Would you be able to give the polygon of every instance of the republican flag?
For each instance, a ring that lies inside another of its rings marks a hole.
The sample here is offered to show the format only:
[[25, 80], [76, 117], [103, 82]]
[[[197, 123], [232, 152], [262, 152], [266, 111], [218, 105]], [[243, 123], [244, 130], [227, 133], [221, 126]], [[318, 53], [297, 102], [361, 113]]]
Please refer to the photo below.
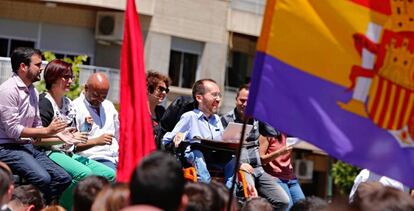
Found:
[[117, 182], [129, 182], [132, 171], [140, 160], [146, 155], [155, 150], [152, 125], [150, 117], [147, 96], [146, 80], [143, 49], [143, 43], [137, 11], [134, 0], [127, 0], [124, 22], [124, 33], [121, 56], [120, 114], [120, 124], [119, 161], [117, 169]]
[[312, 143], [339, 159], [400, 181], [409, 186], [414, 187], [414, 13], [414, 1], [408, 0], [323, 0], [268, 0], [261, 34], [258, 43], [247, 112], [257, 118], [270, 124], [284, 132], [299, 137]]

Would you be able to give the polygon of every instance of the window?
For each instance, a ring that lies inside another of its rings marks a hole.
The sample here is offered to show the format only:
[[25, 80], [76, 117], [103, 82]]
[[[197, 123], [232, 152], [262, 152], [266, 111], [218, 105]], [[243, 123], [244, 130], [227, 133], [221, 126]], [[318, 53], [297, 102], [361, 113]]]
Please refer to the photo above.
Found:
[[187, 88], [191, 88], [195, 81], [198, 62], [198, 55], [194, 54], [181, 52], [172, 50], [170, 54], [169, 77], [170, 77], [172, 81], [172, 85], [175, 86]]
[[227, 76], [226, 74], [227, 82], [227, 86], [234, 87], [238, 87], [243, 84], [251, 82], [250, 81], [250, 75], [252, 71], [254, 58], [251, 56], [245, 53], [234, 51], [232, 51], [229, 60], [230, 58], [230, 64], [227, 68]]
[[172, 37], [171, 44], [170, 58], [169, 67], [169, 76], [172, 81], [172, 85], [185, 88], [191, 88], [197, 79], [197, 73], [200, 57], [202, 53], [204, 45], [202, 42], [175, 37]]
[[35, 47], [35, 43], [34, 41], [26, 40], [15, 39], [5, 38], [0, 38], [0, 56], [5, 57], [10, 57], [14, 49], [18, 47]]
[[256, 50], [257, 37], [256, 37], [235, 33], [230, 34], [232, 45], [232, 47], [228, 56], [228, 63], [226, 75], [226, 81], [225, 83], [228, 88], [232, 87], [233, 88], [237, 88], [241, 85], [250, 82], [250, 77], [252, 72]]

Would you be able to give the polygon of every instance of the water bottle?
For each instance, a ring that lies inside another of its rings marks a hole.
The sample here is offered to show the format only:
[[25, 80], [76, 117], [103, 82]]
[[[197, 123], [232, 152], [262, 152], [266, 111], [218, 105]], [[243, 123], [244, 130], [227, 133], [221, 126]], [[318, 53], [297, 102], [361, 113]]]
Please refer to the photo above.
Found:
[[80, 129], [80, 133], [81, 132], [89, 133], [91, 131], [92, 127], [93, 126], [89, 123], [88, 122], [86, 117], [85, 120], [82, 124]]

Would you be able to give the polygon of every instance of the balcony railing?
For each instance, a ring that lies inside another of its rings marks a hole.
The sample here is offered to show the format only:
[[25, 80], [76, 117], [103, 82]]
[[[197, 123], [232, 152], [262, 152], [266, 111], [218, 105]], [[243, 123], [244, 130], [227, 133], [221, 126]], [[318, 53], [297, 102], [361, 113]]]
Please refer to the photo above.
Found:
[[[106, 74], [109, 80], [110, 84], [110, 89], [108, 93], [107, 99], [115, 103], [119, 103], [119, 90], [120, 80], [119, 69], [110, 68], [86, 65], [80, 65], [80, 71], [79, 80], [81, 85], [85, 84], [89, 76], [93, 73], [98, 72], [102, 72]], [[10, 60], [10, 58], [4, 57], [0, 57], [0, 84], [9, 78], [12, 74], [12, 70]], [[47, 63], [48, 62], [43, 62], [43, 68]]]
[[265, 3], [266, 5], [266, 0], [230, 0], [230, 5], [232, 9], [253, 13], [259, 15], [263, 15], [264, 11]]

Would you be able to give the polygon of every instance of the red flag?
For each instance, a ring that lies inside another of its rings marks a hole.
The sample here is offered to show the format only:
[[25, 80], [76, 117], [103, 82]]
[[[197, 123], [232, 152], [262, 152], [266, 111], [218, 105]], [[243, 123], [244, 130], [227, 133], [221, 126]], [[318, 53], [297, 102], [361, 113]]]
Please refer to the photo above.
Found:
[[129, 182], [132, 171], [140, 160], [146, 155], [155, 150], [155, 145], [154, 141], [152, 125], [149, 112], [144, 61], [143, 44], [142, 36], [140, 28], [139, 20], [134, 0], [127, 0], [124, 22], [124, 33], [121, 56], [121, 64], [120, 119], [119, 164], [118, 162], [117, 179], [118, 182]]

